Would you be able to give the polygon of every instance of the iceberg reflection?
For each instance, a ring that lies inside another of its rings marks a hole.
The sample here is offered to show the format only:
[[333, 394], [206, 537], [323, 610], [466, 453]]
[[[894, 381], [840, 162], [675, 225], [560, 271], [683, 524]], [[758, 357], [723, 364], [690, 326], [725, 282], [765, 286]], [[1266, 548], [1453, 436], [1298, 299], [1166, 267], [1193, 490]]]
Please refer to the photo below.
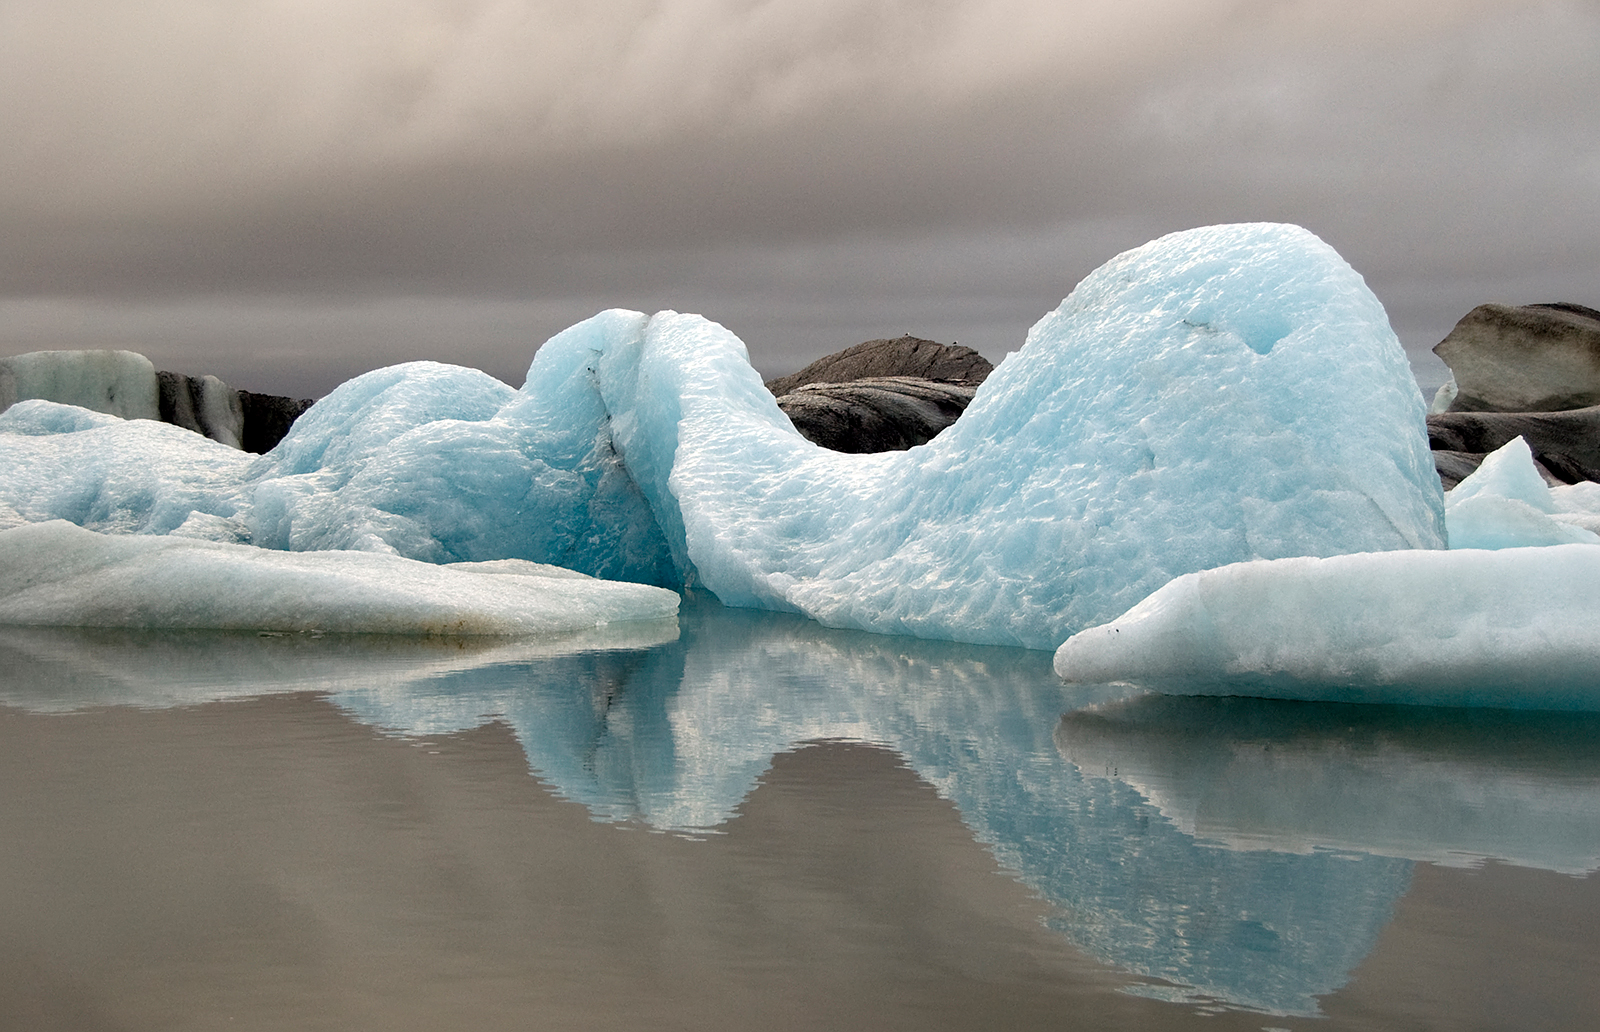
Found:
[[[166, 708], [286, 692], [413, 692], [433, 682], [477, 674], [485, 685], [507, 667], [545, 662], [588, 651], [645, 649], [676, 639], [679, 621], [673, 619], [615, 624], [523, 639], [483, 636], [326, 635], [293, 633], [70, 627], [0, 627], [0, 703], [36, 712], [67, 712], [103, 706]], [[478, 726], [480, 718], [466, 722], [446, 713], [447, 698], [438, 696], [439, 713], [410, 731]], [[476, 716], [481, 700], [469, 702]]]
[[1490, 859], [1574, 875], [1600, 870], [1600, 714], [1305, 703], [1273, 700], [1150, 695], [1110, 705], [1080, 709], [1062, 717], [1055, 738], [1062, 755], [1086, 773], [1130, 786], [1186, 834], [1233, 849], [1307, 853], [1319, 849], [1349, 850], [1457, 866]]
[[1459, 713], [1139, 696], [1108, 686], [1065, 688], [1052, 675], [1050, 654], [830, 630], [798, 617], [687, 603], [679, 627], [613, 629], [609, 639], [503, 643], [21, 631], [0, 632], [0, 703], [55, 712], [94, 705], [186, 705], [271, 691], [320, 691], [357, 720], [395, 733], [431, 736], [499, 721], [515, 733], [535, 775], [599, 819], [702, 834], [727, 828], [776, 755], [819, 740], [851, 740], [890, 748], [952, 803], [1004, 866], [1053, 906], [1052, 926], [1095, 957], [1145, 979], [1134, 991], [1178, 999], [1208, 998], [1279, 1013], [1311, 1014], [1373, 948], [1418, 859], [1454, 862], [1485, 854], [1570, 873], [1594, 869], [1600, 812], [1600, 736], [1590, 717]]

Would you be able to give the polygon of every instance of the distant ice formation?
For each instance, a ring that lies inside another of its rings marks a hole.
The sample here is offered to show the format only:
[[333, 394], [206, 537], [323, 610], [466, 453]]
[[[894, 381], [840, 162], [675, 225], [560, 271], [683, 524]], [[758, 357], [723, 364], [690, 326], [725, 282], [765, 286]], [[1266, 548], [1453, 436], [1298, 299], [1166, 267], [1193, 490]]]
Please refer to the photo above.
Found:
[[128, 419], [156, 420], [179, 426], [237, 449], [262, 453], [279, 443], [294, 420], [313, 402], [234, 389], [213, 375], [194, 376], [156, 369], [144, 355], [122, 350], [56, 350], [32, 352], [0, 359], [0, 413], [21, 401], [49, 401]]
[[1599, 518], [1600, 486], [1588, 482], [1552, 490], [1537, 473], [1529, 446], [1520, 436], [1486, 457], [1481, 466], [1446, 495], [1446, 521], [1451, 549], [1489, 549], [1564, 544], [1600, 544], [1600, 536], [1587, 527]]
[[19, 400], [42, 399], [69, 404], [127, 419], [159, 420], [159, 395], [156, 369], [146, 357], [126, 350], [42, 351], [0, 359], [0, 412]]
[[1380, 303], [1329, 246], [1299, 227], [1255, 223], [1175, 233], [1118, 257], [1088, 277], [985, 382], [961, 420], [926, 446], [891, 454], [843, 456], [797, 436], [731, 332], [698, 316], [607, 311], [558, 335], [539, 349], [521, 392], [474, 371], [423, 362], [376, 371], [348, 382], [301, 417], [279, 448], [257, 460], [195, 438], [184, 443], [139, 423], [110, 424], [43, 402], [23, 402], [0, 417], [0, 502], [29, 523], [58, 518], [108, 532], [199, 536], [275, 549], [380, 551], [434, 563], [514, 558], [564, 566], [607, 578], [707, 588], [728, 605], [798, 611], [827, 624], [953, 640], [1052, 648], [1075, 630], [1118, 614], [1174, 577], [1243, 560], [1444, 547], [1443, 500], [1424, 432], [1424, 404]]

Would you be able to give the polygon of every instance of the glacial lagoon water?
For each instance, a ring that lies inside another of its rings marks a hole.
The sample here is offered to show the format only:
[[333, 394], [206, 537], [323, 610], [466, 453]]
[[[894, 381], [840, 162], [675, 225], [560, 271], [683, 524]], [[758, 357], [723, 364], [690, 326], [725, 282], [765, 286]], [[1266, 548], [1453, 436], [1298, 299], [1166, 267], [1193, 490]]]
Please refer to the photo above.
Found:
[[1600, 1008], [1600, 716], [1155, 696], [1116, 686], [1062, 686], [1046, 652], [952, 644], [823, 628], [798, 617], [689, 603], [679, 620], [527, 641], [0, 629], [0, 1027], [37, 1029], [364, 1028], [1163, 1028], [1580, 1028]]

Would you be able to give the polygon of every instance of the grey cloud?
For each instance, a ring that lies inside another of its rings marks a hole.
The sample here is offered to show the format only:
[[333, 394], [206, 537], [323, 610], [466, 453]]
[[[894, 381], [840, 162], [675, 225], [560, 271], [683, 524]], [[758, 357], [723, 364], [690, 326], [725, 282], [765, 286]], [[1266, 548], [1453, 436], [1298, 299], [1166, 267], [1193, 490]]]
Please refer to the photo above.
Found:
[[885, 331], [953, 336], [998, 357], [1082, 275], [1117, 251], [1161, 233], [1209, 222], [1272, 219], [1303, 223], [1337, 246], [1383, 298], [1403, 339], [1420, 354], [1478, 300], [1600, 300], [1600, 113], [1600, 11], [1583, 2], [1034, 2], [902, 3], [843, 0], [591, 4], [353, 0], [333, 5], [193, 2], [120, 5], [15, 0], [0, 10], [0, 128], [17, 158], [0, 171], [0, 349], [151, 336], [265, 371], [276, 358], [317, 365], [320, 381], [402, 357], [455, 357], [514, 380], [541, 337], [608, 304], [701, 310], [743, 334], [768, 372]]

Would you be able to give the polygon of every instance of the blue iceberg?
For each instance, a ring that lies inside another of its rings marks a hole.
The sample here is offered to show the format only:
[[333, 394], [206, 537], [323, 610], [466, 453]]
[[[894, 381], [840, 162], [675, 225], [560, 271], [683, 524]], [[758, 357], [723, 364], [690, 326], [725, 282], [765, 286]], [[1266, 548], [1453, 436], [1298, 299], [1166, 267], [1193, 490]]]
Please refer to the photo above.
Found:
[[436, 564], [522, 558], [613, 579], [707, 589], [727, 605], [799, 612], [828, 625], [962, 641], [1053, 648], [1073, 632], [1121, 613], [1176, 576], [1246, 560], [1444, 547], [1443, 499], [1424, 433], [1425, 406], [1381, 306], [1357, 274], [1327, 245], [1298, 226], [1258, 224], [1204, 228], [1165, 237], [1115, 258], [1085, 280], [986, 381], [961, 420], [927, 445], [894, 454], [831, 453], [800, 438], [764, 387], [737, 337], [697, 315], [607, 311], [554, 337], [538, 351], [520, 392], [475, 371], [422, 362], [375, 371], [346, 383], [304, 415], [277, 449], [260, 459], [145, 421], [121, 422], [41, 401], [18, 403], [0, 419], [0, 522], [69, 521], [98, 532], [181, 535], [282, 550], [383, 552]]

